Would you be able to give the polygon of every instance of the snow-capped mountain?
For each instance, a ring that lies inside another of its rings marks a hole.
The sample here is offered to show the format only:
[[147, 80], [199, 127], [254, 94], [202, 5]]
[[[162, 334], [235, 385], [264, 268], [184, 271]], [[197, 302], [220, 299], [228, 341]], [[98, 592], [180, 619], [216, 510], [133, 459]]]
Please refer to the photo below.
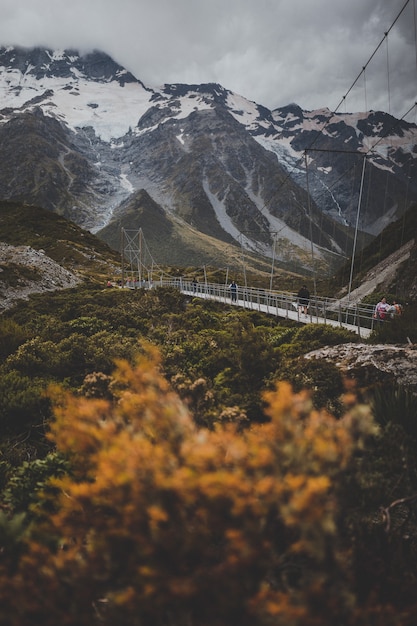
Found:
[[227, 255], [227, 246], [236, 245], [259, 256], [272, 257], [291, 268], [308, 268], [313, 261], [324, 268], [351, 253], [353, 229], [358, 211], [358, 198], [362, 190], [359, 225], [362, 232], [377, 235], [387, 223], [398, 217], [417, 196], [417, 127], [380, 112], [332, 115], [328, 110], [307, 112], [294, 105], [271, 111], [217, 85], [164, 85], [159, 90], [149, 88], [100, 51], [82, 56], [74, 51], [55, 51], [39, 49], [0, 48], [0, 147], [0, 197], [35, 203], [61, 214], [97, 234], [117, 248], [120, 226], [142, 229], [158, 261], [195, 264]]

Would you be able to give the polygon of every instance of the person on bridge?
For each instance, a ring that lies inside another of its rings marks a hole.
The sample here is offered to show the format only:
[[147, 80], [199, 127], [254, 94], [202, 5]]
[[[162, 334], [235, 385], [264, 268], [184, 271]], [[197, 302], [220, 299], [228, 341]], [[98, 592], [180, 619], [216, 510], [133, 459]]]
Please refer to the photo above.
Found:
[[390, 306], [387, 302], [386, 298], [382, 297], [380, 301], [376, 304], [374, 314], [374, 318], [379, 321], [382, 322], [386, 320], [387, 319], [387, 315], [390, 308]]
[[392, 318], [396, 317], [397, 316], [401, 316], [403, 312], [403, 308], [402, 305], [395, 300], [393, 300], [392, 305], [390, 308], [390, 314]]
[[304, 284], [300, 289], [298, 292], [297, 296], [298, 300], [298, 312], [307, 315], [308, 311], [310, 296], [309, 290], [308, 290], [306, 285]]
[[231, 295], [231, 299], [232, 301], [236, 301], [237, 299], [237, 285], [235, 281], [233, 280], [229, 287], [230, 289]]

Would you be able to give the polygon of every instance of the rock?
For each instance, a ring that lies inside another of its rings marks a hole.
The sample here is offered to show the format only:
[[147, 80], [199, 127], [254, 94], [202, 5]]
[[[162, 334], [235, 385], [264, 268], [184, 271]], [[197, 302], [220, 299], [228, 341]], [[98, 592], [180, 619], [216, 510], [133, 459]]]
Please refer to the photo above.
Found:
[[411, 345], [387, 345], [383, 344], [369, 345], [361, 343], [348, 343], [335, 346], [321, 348], [303, 356], [307, 359], [322, 359], [333, 364], [348, 378], [356, 380], [359, 387], [363, 387], [385, 382], [396, 383], [408, 389], [417, 395], [417, 346]]

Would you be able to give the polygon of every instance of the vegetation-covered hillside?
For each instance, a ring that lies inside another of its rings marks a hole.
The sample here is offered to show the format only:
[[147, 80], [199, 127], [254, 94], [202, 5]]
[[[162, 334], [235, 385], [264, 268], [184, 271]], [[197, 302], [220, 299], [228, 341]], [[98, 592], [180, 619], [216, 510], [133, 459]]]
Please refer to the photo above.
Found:
[[120, 267], [120, 254], [115, 251], [92, 234], [84, 230], [72, 222], [52, 212], [37, 206], [8, 201], [0, 201], [0, 241], [15, 246], [29, 246], [36, 250], [44, 250], [49, 257], [67, 269], [73, 271], [94, 282], [104, 283], [108, 276], [113, 274], [116, 267]]
[[0, 320], [1, 459], [0, 464], [0, 599], [4, 625], [57, 624], [183, 625], [276, 624], [411, 624], [415, 614], [417, 531], [414, 514], [417, 473], [417, 434], [413, 422], [380, 423], [369, 407], [361, 405], [333, 365], [302, 361], [305, 350], [357, 339], [353, 334], [324, 327], [304, 326], [214, 303], [188, 299], [172, 289], [128, 290], [90, 286], [34, 296], [5, 313]]

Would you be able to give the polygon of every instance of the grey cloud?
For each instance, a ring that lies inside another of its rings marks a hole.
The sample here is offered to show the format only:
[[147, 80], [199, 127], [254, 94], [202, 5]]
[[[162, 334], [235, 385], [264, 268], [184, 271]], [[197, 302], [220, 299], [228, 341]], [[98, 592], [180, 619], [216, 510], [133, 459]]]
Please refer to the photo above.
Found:
[[[404, 5], [406, 0], [351, 0], [347, 2], [334, 0], [166, 0], [45, 0], [0, 0], [2, 15], [0, 23], [0, 44], [41, 45], [55, 48], [102, 49], [132, 72], [147, 85], [156, 86], [162, 83], [177, 82], [197, 83], [216, 82], [248, 98], [271, 108], [295, 102], [308, 109], [326, 106], [334, 110]], [[386, 51], [381, 50], [366, 75], [344, 102], [348, 110], [364, 109], [366, 103], [372, 108], [392, 109], [395, 114], [402, 115], [416, 97], [412, 87], [416, 82], [415, 37], [413, 30], [412, 0], [388, 38], [392, 94], [387, 93]]]

